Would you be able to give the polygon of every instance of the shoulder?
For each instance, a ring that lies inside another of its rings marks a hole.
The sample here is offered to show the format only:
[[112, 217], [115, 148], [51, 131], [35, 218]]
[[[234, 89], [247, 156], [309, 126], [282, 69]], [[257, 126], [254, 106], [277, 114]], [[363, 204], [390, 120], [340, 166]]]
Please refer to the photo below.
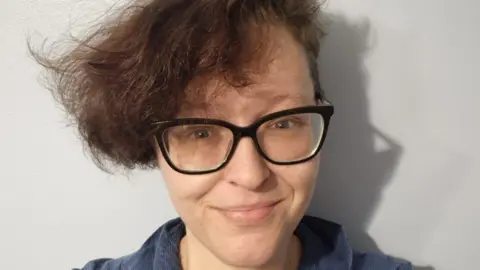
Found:
[[172, 269], [179, 269], [178, 259], [177, 256], [178, 244], [185, 231], [183, 223], [180, 219], [173, 219], [166, 223], [161, 227], [143, 244], [139, 250], [129, 255], [114, 259], [112, 258], [108, 258], [96, 259], [89, 262], [82, 268], [75, 268], [72, 270], [149, 270]]
[[381, 254], [367, 253], [357, 253], [355, 252], [352, 259], [352, 270], [410, 270], [414, 270], [410, 262], [405, 261]]
[[309, 216], [305, 216], [302, 220], [296, 232], [302, 243], [305, 255], [302, 259], [302, 269], [307, 269], [311, 270], [324, 269], [367, 270], [411, 270], [413, 266], [408, 262], [402, 261], [382, 254], [368, 253], [361, 253], [354, 250], [350, 247], [346, 233], [341, 225], [320, 218]]
[[153, 270], [154, 260], [155, 251], [153, 246], [143, 247], [139, 249], [139, 250], [129, 255], [118, 258], [106, 258], [96, 259], [89, 262], [82, 268], [73, 270], [131, 270], [135, 269], [144, 270]]
[[114, 259], [107, 258], [101, 259], [96, 259], [89, 262], [82, 268], [78, 269], [74, 268], [73, 270], [132, 270], [136, 269], [143, 270], [154, 270], [153, 263], [153, 258], [152, 253], [144, 250], [140, 250], [130, 255]]

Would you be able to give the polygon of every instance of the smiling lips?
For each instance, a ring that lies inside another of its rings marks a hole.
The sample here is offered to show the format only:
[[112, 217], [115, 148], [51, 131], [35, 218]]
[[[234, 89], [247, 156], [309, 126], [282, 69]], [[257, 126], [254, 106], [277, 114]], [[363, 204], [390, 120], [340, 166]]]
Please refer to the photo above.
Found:
[[232, 222], [241, 225], [253, 225], [259, 223], [264, 220], [268, 218], [272, 213], [279, 201], [271, 201], [269, 202], [252, 204], [243, 206], [223, 208], [216, 209], [225, 217]]

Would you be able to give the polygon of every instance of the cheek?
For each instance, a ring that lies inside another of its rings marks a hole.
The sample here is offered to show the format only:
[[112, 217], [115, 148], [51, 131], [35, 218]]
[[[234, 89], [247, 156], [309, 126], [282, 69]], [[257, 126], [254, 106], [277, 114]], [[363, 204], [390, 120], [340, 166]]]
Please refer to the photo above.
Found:
[[161, 173], [169, 191], [169, 195], [175, 208], [179, 213], [183, 213], [193, 207], [196, 205], [201, 204], [203, 197], [212, 189], [215, 184], [215, 178], [211, 175], [188, 175], [179, 173], [172, 169], [163, 158], [159, 162]]
[[275, 173], [289, 186], [295, 191], [300, 190], [308, 189], [315, 184], [318, 173], [319, 158], [315, 158], [307, 162], [295, 165], [289, 166], [281, 166], [277, 168]]
[[291, 207], [293, 212], [300, 212], [299, 214], [303, 215], [302, 211], [304, 211], [308, 205], [313, 195], [318, 173], [319, 157], [317, 157], [308, 162], [291, 166], [280, 166], [274, 169], [278, 179], [280, 179], [286, 187], [292, 198]]

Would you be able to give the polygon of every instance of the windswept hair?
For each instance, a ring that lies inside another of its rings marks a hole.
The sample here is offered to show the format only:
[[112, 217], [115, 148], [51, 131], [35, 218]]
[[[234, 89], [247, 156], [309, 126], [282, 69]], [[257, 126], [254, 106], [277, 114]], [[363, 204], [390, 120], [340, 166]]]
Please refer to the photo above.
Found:
[[155, 150], [151, 142], [153, 127], [152, 122], [175, 117], [185, 99], [186, 91], [194, 80], [220, 78], [237, 88], [248, 85], [250, 76], [258, 70], [259, 63], [268, 53], [270, 45], [267, 31], [273, 27], [284, 27], [304, 48], [309, 62], [311, 75], [315, 86], [319, 88], [318, 81], [317, 60], [321, 39], [324, 33], [320, 20], [320, 5], [317, 0], [151, 0], [146, 3], [137, 1], [103, 23], [98, 30], [77, 41], [72, 49], [56, 57], [42, 51], [35, 50], [30, 46], [30, 50], [36, 61], [46, 68], [48, 88], [66, 111], [75, 126], [97, 165], [104, 170], [109, 163], [132, 169], [136, 167], [150, 168], [155, 166]]

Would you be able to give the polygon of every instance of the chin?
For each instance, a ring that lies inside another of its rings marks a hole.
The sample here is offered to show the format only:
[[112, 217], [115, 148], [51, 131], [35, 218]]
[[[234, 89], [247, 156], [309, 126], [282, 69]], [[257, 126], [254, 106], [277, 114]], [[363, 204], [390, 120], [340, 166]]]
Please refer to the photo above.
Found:
[[217, 256], [225, 263], [232, 266], [240, 268], [259, 268], [266, 265], [270, 263], [274, 260], [278, 245], [277, 245], [276, 241], [265, 241], [261, 242], [255, 241], [251, 241], [246, 239], [241, 243], [232, 243], [219, 250]]
[[280, 247], [288, 245], [289, 237], [288, 239], [284, 239], [285, 232], [281, 229], [271, 227], [252, 231], [237, 232], [233, 234], [221, 236], [217, 235], [218, 239], [223, 239], [215, 244], [216, 256], [226, 264], [240, 268], [258, 268], [270, 264], [275, 258], [278, 253]]
[[269, 216], [262, 219], [248, 222], [228, 219], [217, 211], [212, 211], [206, 224], [210, 224], [207, 234], [208, 236], [209, 248], [215, 255], [218, 258], [226, 264], [240, 268], [260, 268], [268, 265], [277, 260], [281, 249], [287, 248], [294, 230], [290, 231], [289, 219], [285, 214], [285, 210], [282, 205], [278, 205]]

